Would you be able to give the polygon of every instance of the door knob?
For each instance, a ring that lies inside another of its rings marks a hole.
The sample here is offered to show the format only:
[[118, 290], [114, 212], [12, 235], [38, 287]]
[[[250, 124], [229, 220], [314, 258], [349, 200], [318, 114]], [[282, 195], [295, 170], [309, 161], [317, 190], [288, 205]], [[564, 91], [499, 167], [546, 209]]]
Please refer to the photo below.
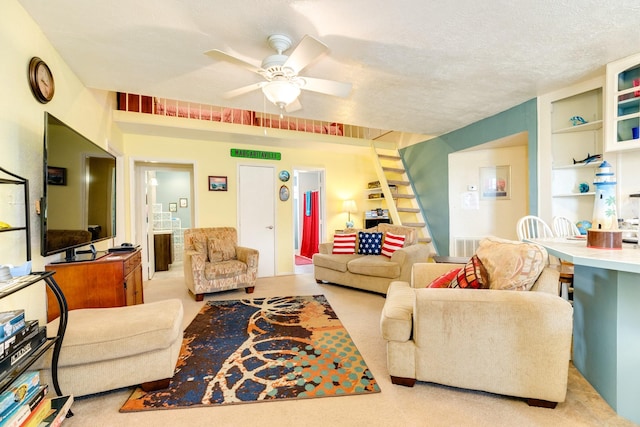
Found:
[[268, 226], [265, 228], [269, 229], [273, 229], [275, 227], [271, 226]]

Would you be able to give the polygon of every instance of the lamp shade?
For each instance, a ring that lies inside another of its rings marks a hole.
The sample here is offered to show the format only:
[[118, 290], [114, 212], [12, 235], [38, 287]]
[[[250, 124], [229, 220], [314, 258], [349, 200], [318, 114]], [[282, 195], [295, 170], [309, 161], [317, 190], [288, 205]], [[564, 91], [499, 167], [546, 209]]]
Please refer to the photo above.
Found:
[[295, 101], [300, 94], [301, 91], [299, 86], [292, 82], [285, 80], [274, 80], [269, 82], [262, 87], [262, 91], [268, 100], [277, 106], [282, 109], [289, 104]]
[[345, 200], [343, 203], [343, 211], [346, 212], [351, 213], [355, 213], [357, 212], [357, 208], [356, 204], [354, 200]]

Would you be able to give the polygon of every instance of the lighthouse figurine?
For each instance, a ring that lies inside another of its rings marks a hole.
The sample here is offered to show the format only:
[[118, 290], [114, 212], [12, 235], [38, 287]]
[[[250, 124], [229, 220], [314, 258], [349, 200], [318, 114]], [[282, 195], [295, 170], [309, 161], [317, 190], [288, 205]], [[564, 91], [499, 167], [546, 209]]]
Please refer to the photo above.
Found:
[[618, 222], [616, 202], [616, 179], [610, 164], [604, 160], [597, 169], [594, 181], [595, 191], [595, 198], [593, 214], [592, 227], [587, 230], [587, 246], [592, 248], [613, 249], [622, 249], [622, 231], [618, 229]]

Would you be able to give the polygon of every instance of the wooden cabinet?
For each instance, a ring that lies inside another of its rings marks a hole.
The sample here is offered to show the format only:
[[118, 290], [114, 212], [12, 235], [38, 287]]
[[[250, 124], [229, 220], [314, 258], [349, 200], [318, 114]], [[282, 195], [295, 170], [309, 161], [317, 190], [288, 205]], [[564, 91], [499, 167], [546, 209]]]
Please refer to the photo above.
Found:
[[[640, 139], [637, 133], [640, 128], [640, 53], [606, 65], [606, 87], [607, 91], [606, 106], [606, 129], [605, 148], [608, 152], [633, 149], [640, 149]], [[634, 128], [636, 133], [634, 139]]]
[[166, 232], [158, 232], [154, 233], [154, 251], [155, 271], [165, 271], [169, 270], [169, 266], [173, 261], [172, 234], [171, 230]]
[[369, 218], [365, 218], [364, 221], [364, 228], [371, 228], [376, 226], [381, 223], [391, 223], [390, 219], [388, 218], [377, 218], [373, 219]]
[[[115, 252], [94, 261], [56, 264], [49, 264], [44, 268], [48, 271], [55, 271], [57, 283], [66, 297], [69, 310], [85, 308], [116, 307], [120, 306], [140, 304], [144, 302], [141, 257], [141, 251], [137, 250], [133, 252]], [[49, 321], [60, 315], [54, 295], [47, 291], [48, 309], [47, 315]]]

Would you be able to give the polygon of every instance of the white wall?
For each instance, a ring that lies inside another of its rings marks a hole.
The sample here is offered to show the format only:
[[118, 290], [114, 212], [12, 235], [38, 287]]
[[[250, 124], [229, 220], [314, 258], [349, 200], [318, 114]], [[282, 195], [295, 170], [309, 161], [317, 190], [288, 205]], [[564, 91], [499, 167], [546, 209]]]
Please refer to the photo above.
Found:
[[[53, 257], [46, 259], [40, 256], [40, 221], [35, 212], [35, 203], [43, 194], [43, 146], [44, 112], [48, 111], [103, 148], [107, 148], [107, 141], [121, 145], [119, 138], [111, 135], [111, 113], [115, 99], [104, 92], [88, 90], [71, 71], [34, 22], [16, 0], [4, 0], [1, 7], [0, 20], [0, 82], [2, 97], [0, 104], [0, 166], [30, 180], [30, 220], [33, 270], [41, 271]], [[55, 80], [55, 96], [49, 104], [40, 104], [31, 93], [27, 72], [29, 61], [34, 55], [41, 58], [49, 65]], [[27, 309], [27, 318], [44, 319], [44, 285], [38, 285], [10, 300], [5, 299], [0, 302], [0, 310], [10, 307], [23, 307]], [[0, 264], [22, 264], [25, 260], [25, 240], [22, 232], [0, 233]], [[12, 224], [19, 224], [24, 206], [9, 199], [7, 191], [0, 187], [0, 220]]]
[[[523, 145], [508, 147], [456, 152], [449, 155], [449, 198], [450, 220], [450, 252], [453, 256], [456, 252], [453, 244], [456, 237], [482, 237], [491, 235], [507, 239], [517, 240], [516, 225], [519, 218], [527, 214], [528, 210], [527, 153], [527, 147]], [[495, 199], [481, 199], [480, 167], [509, 165], [511, 170], [511, 193], [509, 200]], [[477, 191], [469, 191], [469, 185], [475, 186]], [[477, 205], [472, 201], [476, 195], [478, 200]], [[470, 201], [465, 202], [465, 197], [471, 197]]]

